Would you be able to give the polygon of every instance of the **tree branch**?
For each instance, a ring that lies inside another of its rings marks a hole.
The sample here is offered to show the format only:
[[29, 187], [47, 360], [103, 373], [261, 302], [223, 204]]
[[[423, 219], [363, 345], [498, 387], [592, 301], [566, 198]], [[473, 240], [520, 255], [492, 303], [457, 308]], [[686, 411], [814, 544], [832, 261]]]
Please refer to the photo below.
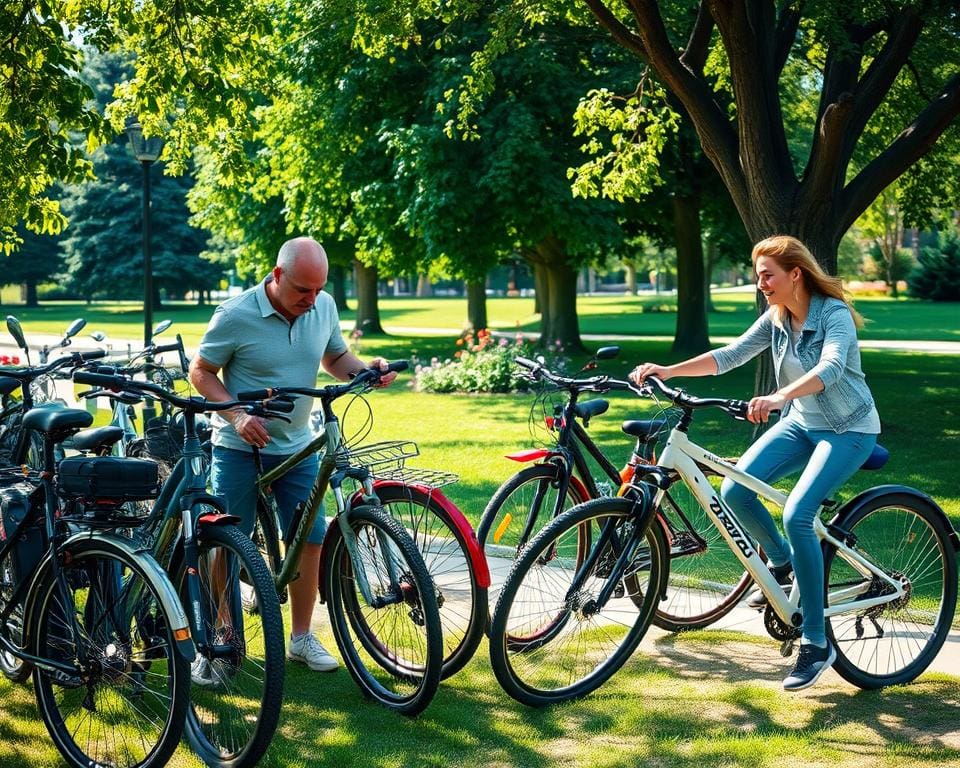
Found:
[[861, 171], [847, 186], [842, 195], [841, 207], [843, 217], [840, 223], [841, 231], [846, 231], [882, 191], [929, 151], [953, 120], [960, 115], [960, 75], [955, 75], [945, 86], [939, 94], [893, 142]]
[[702, 75], [708, 53], [713, 30], [715, 23], [706, 5], [702, 2], [698, 9], [697, 18], [684, 52], [680, 57], [680, 62], [688, 67], [694, 72]]
[[794, 44], [802, 13], [797, 9], [785, 6], [781, 9], [776, 26], [774, 52], [774, 66], [777, 78], [779, 79]]
[[642, 39], [632, 31], [617, 18], [601, 0], [583, 0], [599, 21], [610, 33], [617, 43], [638, 55], [642, 59], [646, 60], [647, 56]]

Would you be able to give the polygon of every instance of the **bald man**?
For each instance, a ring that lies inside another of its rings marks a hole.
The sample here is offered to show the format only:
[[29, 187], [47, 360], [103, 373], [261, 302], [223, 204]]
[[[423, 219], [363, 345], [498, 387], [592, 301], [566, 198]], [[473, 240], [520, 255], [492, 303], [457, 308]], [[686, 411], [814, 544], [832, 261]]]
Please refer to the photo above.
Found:
[[[332, 297], [323, 291], [328, 275], [328, 261], [322, 246], [310, 237], [299, 237], [282, 244], [274, 269], [261, 283], [217, 307], [190, 367], [190, 380], [198, 392], [210, 400], [233, 400], [238, 392], [274, 386], [315, 387], [319, 368], [342, 381], [368, 366], [349, 351], [341, 333], [337, 311]], [[308, 398], [298, 398], [289, 424], [279, 419], [266, 420], [243, 413], [226, 413], [214, 416], [212, 479], [214, 492], [226, 498], [230, 513], [240, 517], [243, 531], [251, 536], [255, 521], [256, 500], [252, 446], [260, 447], [265, 470], [269, 470], [309, 443], [312, 438], [309, 421], [312, 404]], [[299, 563], [299, 577], [289, 586], [292, 623], [287, 658], [304, 663], [314, 671], [334, 671], [339, 664], [311, 632], [311, 620], [318, 593], [319, 559], [327, 522], [320, 513], [308, 538]], [[316, 455], [305, 460], [272, 485], [286, 532], [296, 505], [307, 497], [320, 465]], [[194, 683], [201, 685], [217, 685], [216, 674], [205, 658], [198, 657], [191, 670]], [[368, 365], [385, 368], [384, 360], [373, 359]], [[381, 382], [387, 385], [396, 375], [387, 372]]]

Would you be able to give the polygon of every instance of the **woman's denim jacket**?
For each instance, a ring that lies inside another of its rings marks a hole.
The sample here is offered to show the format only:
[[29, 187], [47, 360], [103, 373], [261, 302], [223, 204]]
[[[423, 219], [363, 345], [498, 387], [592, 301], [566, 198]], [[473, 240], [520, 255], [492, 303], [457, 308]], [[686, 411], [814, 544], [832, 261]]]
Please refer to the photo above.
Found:
[[[842, 433], [872, 410], [874, 402], [862, 370], [855, 325], [847, 305], [842, 300], [815, 294], [811, 299], [809, 310], [796, 351], [804, 372], [813, 371], [823, 383], [824, 389], [815, 396], [825, 419], [837, 433]], [[720, 374], [742, 365], [768, 348], [772, 349], [777, 385], [781, 386], [781, 369], [788, 345], [788, 331], [782, 326], [771, 307], [748, 330], [732, 343], [712, 351]], [[789, 402], [782, 415], [789, 410]]]

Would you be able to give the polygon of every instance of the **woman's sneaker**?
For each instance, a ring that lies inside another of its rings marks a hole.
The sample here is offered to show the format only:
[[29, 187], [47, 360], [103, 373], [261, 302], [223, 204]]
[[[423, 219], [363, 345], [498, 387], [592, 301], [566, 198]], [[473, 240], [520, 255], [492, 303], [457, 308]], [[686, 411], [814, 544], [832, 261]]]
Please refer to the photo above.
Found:
[[[791, 563], [783, 566], [771, 567], [770, 570], [777, 582], [787, 590], [793, 582], [793, 571]], [[746, 601], [746, 605], [751, 608], [760, 610], [765, 608], [768, 602], [766, 595], [758, 587], [751, 592]]]
[[828, 641], [827, 646], [823, 648], [812, 644], [801, 644], [797, 661], [793, 671], [783, 680], [783, 689], [790, 691], [797, 691], [810, 687], [815, 684], [823, 672], [827, 670], [835, 662], [836, 654], [834, 647]]
[[325, 649], [311, 631], [298, 637], [291, 637], [287, 654], [288, 659], [305, 663], [311, 670], [327, 672], [336, 670], [339, 666], [339, 662]]

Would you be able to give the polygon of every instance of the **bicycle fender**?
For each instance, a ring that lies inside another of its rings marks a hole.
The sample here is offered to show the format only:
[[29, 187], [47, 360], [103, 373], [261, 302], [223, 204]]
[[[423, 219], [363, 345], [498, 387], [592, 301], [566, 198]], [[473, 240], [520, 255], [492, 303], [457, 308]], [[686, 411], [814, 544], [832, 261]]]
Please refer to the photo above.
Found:
[[522, 463], [537, 462], [563, 455], [559, 451], [542, 448], [532, 448], [504, 455], [511, 460]]
[[[63, 543], [64, 547], [88, 540], [101, 548], [108, 554], [113, 550], [120, 550], [136, 563], [157, 588], [158, 597], [171, 623], [170, 629], [177, 652], [185, 659], [192, 662], [196, 654], [188, 620], [178, 595], [168, 575], [146, 549], [134, 546], [131, 540], [108, 532], [98, 531], [85, 531], [72, 534]], [[31, 607], [30, 614], [36, 606], [36, 592], [41, 578], [52, 566], [49, 551], [37, 569], [27, 593], [26, 604]], [[24, 628], [32, 626], [32, 616], [25, 613], [24, 620]]]
[[[429, 494], [444, 510], [450, 517], [457, 530], [462, 534], [467, 543], [468, 553], [472, 563], [479, 587], [486, 589], [490, 587], [490, 576], [487, 561], [473, 528], [460, 509], [439, 489], [435, 489], [413, 482], [410, 486]], [[374, 480], [374, 490], [385, 487], [403, 487], [406, 485], [400, 481], [380, 480]], [[362, 503], [362, 494], [359, 492], [351, 498], [351, 505]]]
[[894, 484], [886, 484], [867, 489], [843, 504], [837, 511], [829, 524], [838, 524], [841, 519], [856, 511], [867, 503], [887, 495], [905, 495], [914, 499], [918, 504], [926, 507], [933, 512], [942, 522], [955, 551], [960, 552], [960, 537], [946, 514], [938, 504], [928, 495], [912, 487]]

